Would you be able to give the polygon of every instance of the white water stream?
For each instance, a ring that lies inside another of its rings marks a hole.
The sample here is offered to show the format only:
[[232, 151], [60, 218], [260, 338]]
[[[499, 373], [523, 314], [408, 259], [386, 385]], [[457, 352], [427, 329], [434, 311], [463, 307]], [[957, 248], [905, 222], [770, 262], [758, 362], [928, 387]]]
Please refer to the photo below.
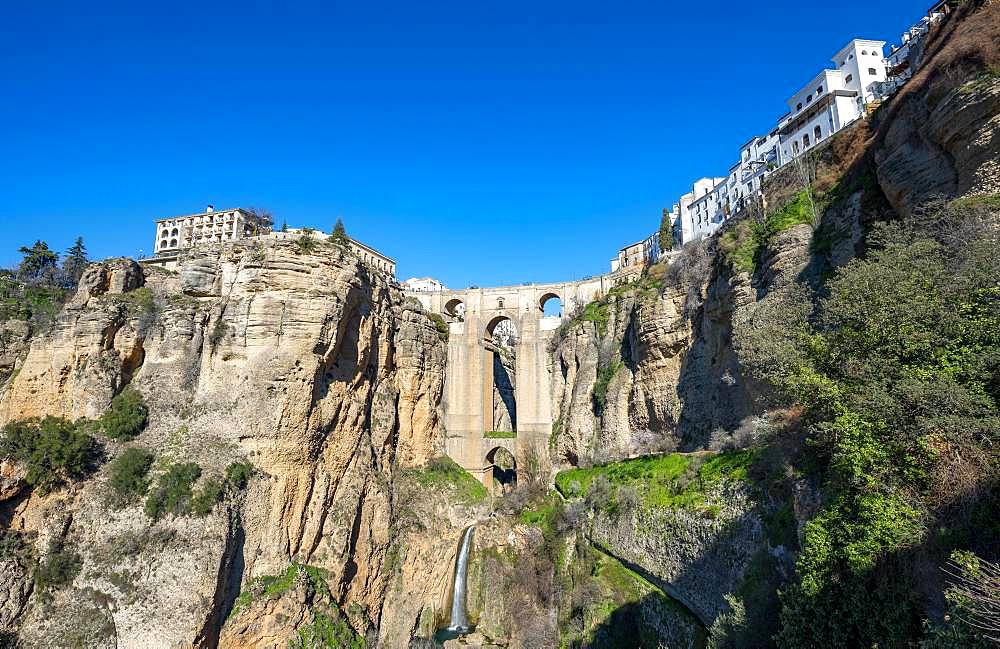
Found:
[[455, 568], [451, 614], [449, 631], [464, 632], [470, 630], [466, 612], [466, 577], [469, 551], [473, 534], [474, 526], [470, 526], [465, 531], [456, 561]]

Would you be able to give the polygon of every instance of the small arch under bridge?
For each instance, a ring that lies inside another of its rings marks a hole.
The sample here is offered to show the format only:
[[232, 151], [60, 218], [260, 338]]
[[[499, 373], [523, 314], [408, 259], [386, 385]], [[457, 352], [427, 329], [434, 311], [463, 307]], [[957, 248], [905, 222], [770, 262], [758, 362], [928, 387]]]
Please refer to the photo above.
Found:
[[[406, 291], [406, 295], [417, 299], [426, 310], [440, 314], [450, 323], [444, 400], [447, 454], [491, 489], [496, 488], [495, 452], [499, 447], [511, 451], [517, 465], [522, 465], [524, 450], [530, 445], [546, 449], [553, 424], [550, 372], [547, 347], [562, 321], [577, 308], [605, 295], [613, 286], [630, 279], [631, 273], [615, 273], [574, 282], [436, 291]], [[510, 351], [500, 350], [493, 335], [503, 320], [509, 320], [516, 334], [510, 341]], [[557, 298], [561, 302], [561, 314], [546, 317], [543, 310], [547, 301]], [[498, 425], [511, 430], [497, 430]]]

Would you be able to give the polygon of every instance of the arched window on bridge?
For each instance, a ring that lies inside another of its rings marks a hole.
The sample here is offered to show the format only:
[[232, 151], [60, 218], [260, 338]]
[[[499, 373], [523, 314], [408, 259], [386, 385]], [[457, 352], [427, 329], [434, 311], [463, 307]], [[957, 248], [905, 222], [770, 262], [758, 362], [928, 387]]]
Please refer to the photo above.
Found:
[[499, 316], [490, 321], [484, 333], [484, 346], [488, 361], [484, 365], [484, 385], [491, 385], [492, 389], [484, 390], [483, 417], [484, 436], [501, 437], [509, 437], [517, 431], [516, 378], [518, 332], [513, 322], [505, 316]]
[[446, 315], [447, 315], [456, 321], [464, 321], [465, 311], [465, 305], [461, 300], [456, 298], [451, 300], [446, 303], [445, 308]]
[[562, 299], [556, 294], [552, 293], [548, 293], [543, 295], [539, 302], [539, 307], [545, 317], [557, 317], [562, 316], [563, 310]]
[[511, 491], [516, 484], [517, 476], [516, 460], [513, 454], [506, 448], [499, 446], [490, 450], [485, 457], [484, 471], [488, 477], [487, 486], [492, 493], [505, 493]]

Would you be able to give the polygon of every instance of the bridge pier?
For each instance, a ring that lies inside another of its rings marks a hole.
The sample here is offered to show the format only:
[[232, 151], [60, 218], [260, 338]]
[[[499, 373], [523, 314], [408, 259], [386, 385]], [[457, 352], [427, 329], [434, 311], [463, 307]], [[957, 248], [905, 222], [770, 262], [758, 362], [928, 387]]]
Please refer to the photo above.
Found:
[[[552, 401], [548, 345], [560, 323], [577, 308], [605, 294], [611, 287], [628, 278], [613, 274], [576, 282], [454, 291], [424, 292], [407, 291], [407, 295], [420, 301], [425, 309], [438, 313], [450, 320], [444, 404], [446, 436], [445, 451], [456, 462], [489, 486], [492, 482], [491, 463], [486, 457], [496, 448], [505, 448], [511, 452], [520, 468], [527, 448], [533, 446], [542, 452], [546, 449], [553, 424]], [[487, 439], [484, 434], [492, 429], [494, 396], [493, 349], [487, 343], [493, 328], [501, 319], [509, 319], [516, 327], [518, 338], [516, 350], [514, 390], [516, 407], [516, 437], [509, 439]], [[558, 317], [544, 317], [543, 302], [553, 297], [560, 298], [564, 312]]]

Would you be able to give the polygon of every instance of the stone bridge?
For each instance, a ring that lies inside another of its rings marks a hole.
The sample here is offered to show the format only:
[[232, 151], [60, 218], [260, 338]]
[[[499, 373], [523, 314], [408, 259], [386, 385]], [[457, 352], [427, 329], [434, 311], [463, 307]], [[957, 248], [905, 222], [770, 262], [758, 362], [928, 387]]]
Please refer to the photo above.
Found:
[[[419, 300], [425, 309], [440, 314], [449, 324], [448, 357], [444, 399], [447, 454], [492, 490], [496, 479], [513, 474], [497, 458], [505, 448], [519, 465], [529, 444], [545, 450], [553, 424], [548, 344], [564, 318], [576, 308], [604, 295], [613, 286], [630, 278], [631, 273], [616, 273], [573, 282], [427, 292], [406, 290], [406, 295]], [[513, 357], [503, 358], [492, 337], [498, 326], [508, 319], [517, 331]], [[546, 317], [543, 312], [546, 302], [558, 298], [562, 309], [559, 315]], [[498, 427], [497, 410], [509, 413]], [[509, 376], [511, 362], [514, 376]]]

